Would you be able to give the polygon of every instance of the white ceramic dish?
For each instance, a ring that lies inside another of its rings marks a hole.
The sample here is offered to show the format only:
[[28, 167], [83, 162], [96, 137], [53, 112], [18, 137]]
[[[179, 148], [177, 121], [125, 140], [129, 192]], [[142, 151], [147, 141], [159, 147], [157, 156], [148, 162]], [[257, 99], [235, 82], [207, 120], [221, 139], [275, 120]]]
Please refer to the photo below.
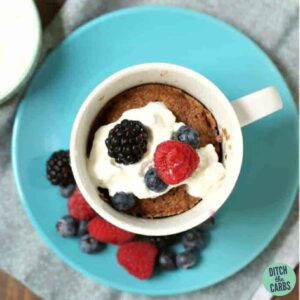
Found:
[[41, 40], [41, 28], [39, 16], [35, 5], [32, 0], [11, 0], [7, 1], [0, 1], [0, 83], [0, 103], [1, 103], [8, 99], [21, 88], [26, 81], [28, 79], [36, 64], [38, 59]]
[[[112, 75], [98, 85], [89, 95], [81, 107], [76, 117], [72, 131], [70, 150], [71, 163], [75, 178], [79, 188], [88, 202], [97, 213], [110, 222], [123, 229], [143, 235], [169, 235], [187, 230], [203, 222], [218, 210], [228, 198], [235, 185], [239, 175], [243, 156], [243, 143], [241, 127], [278, 110], [283, 106], [276, 88], [269, 87], [239, 99], [230, 103], [224, 94], [210, 81], [200, 74], [181, 66], [162, 63], [147, 63], [126, 68]], [[93, 185], [87, 170], [86, 144], [91, 125], [101, 108], [114, 96], [125, 90], [146, 83], [160, 83], [178, 87], [201, 101], [212, 113], [217, 121], [219, 130], [223, 135], [223, 162], [226, 169], [226, 176], [220, 185], [196, 206], [180, 215], [157, 219], [146, 219], [134, 217], [119, 212], [99, 198], [97, 187]]]

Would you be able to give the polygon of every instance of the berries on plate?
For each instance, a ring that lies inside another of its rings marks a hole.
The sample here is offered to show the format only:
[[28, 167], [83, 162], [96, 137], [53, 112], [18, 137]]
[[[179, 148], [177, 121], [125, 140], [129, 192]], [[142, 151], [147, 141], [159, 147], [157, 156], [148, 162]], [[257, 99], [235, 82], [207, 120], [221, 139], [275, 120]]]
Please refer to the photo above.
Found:
[[116, 193], [110, 200], [111, 203], [114, 208], [119, 211], [126, 211], [133, 207], [135, 207], [134, 206], [136, 202], [136, 198], [132, 193], [118, 192], [120, 193]]
[[160, 267], [164, 270], [171, 270], [176, 269], [175, 256], [175, 255], [172, 251], [166, 250], [160, 253], [158, 257], [158, 263]]
[[59, 150], [61, 151], [54, 152], [48, 160], [47, 163], [47, 170], [46, 168], [47, 176], [48, 180], [54, 185], [66, 186], [75, 182], [71, 168], [70, 163], [69, 151]]
[[157, 146], [154, 156], [154, 161], [155, 167], [159, 176], [165, 183], [174, 185], [179, 183], [191, 176], [198, 166], [200, 160], [198, 155], [194, 148], [189, 145], [188, 144], [173, 140], [169, 140], [162, 143]]
[[89, 234], [97, 240], [101, 242], [103, 242], [115, 244], [122, 244], [130, 241], [136, 236], [132, 233], [124, 230], [117, 227], [105, 220], [99, 217], [95, 217], [89, 222], [88, 226], [88, 230]]
[[196, 251], [193, 251], [187, 250], [176, 255], [176, 264], [178, 268], [188, 269], [196, 265], [197, 261], [197, 256], [195, 252]]
[[175, 235], [170, 235], [168, 236], [156, 236], [150, 237], [150, 241], [156, 245], [158, 249], [162, 250], [171, 245], [176, 241], [177, 236]]
[[148, 136], [148, 132], [146, 128], [142, 123], [138, 121], [134, 121], [125, 119], [121, 121], [121, 123], [116, 125], [113, 129], [110, 130], [108, 137], [105, 141], [108, 151], [108, 155], [113, 158], [114, 158], [117, 163], [126, 165], [133, 164], [139, 161], [147, 150]]
[[81, 220], [89, 220], [96, 216], [96, 215], [95, 211], [91, 208], [84, 198], [79, 189], [77, 188], [70, 198], [69, 197], [68, 204], [69, 214], [76, 219]]
[[183, 234], [182, 241], [183, 244], [186, 249], [189, 250], [199, 249], [203, 247], [204, 243], [204, 241], [202, 235], [199, 231], [195, 230], [189, 230]]
[[88, 233], [87, 227], [88, 223], [88, 221], [86, 220], [81, 220], [80, 222], [79, 220], [78, 229], [77, 236], [81, 237], [82, 236]]
[[189, 126], [186, 125], [182, 125], [173, 135], [173, 139], [186, 143], [190, 145], [194, 148], [196, 149], [200, 148], [200, 140], [199, 135], [195, 129]]
[[70, 184], [64, 187], [60, 187], [60, 193], [64, 198], [68, 198], [72, 195], [76, 188], [76, 185], [73, 183]]
[[166, 190], [168, 186], [165, 182], [164, 183], [158, 175], [157, 172], [154, 168], [149, 168], [144, 177], [144, 181], [148, 189], [153, 191], [156, 192], [162, 192]]
[[149, 242], [141, 241], [135, 241], [124, 244], [120, 246], [117, 252], [117, 259], [120, 265], [124, 267], [129, 273], [136, 277], [140, 279], [145, 279], [149, 278], [153, 274], [156, 256], [158, 252], [156, 246]]
[[68, 215], [66, 215], [59, 220], [56, 225], [57, 232], [63, 237], [72, 237], [77, 235], [78, 227], [78, 221], [72, 217]]
[[88, 253], [90, 254], [99, 252], [103, 249], [105, 245], [94, 238], [88, 234], [85, 235], [80, 238], [80, 247], [83, 252]]

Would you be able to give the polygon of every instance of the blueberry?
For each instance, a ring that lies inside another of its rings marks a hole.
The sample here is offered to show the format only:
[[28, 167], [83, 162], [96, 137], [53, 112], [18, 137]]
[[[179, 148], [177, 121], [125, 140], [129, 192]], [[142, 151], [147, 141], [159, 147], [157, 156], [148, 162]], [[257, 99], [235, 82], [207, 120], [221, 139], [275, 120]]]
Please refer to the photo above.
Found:
[[197, 256], [194, 251], [186, 250], [188, 251], [185, 251], [176, 255], [176, 263], [177, 267], [181, 268], [186, 269], [193, 267], [197, 262]]
[[82, 236], [88, 233], [87, 227], [88, 223], [88, 221], [84, 220], [80, 220], [82, 221], [79, 221], [78, 231], [77, 234], [78, 236]]
[[74, 184], [70, 184], [65, 187], [60, 187], [60, 192], [63, 197], [68, 198], [72, 195], [76, 188], [76, 185]]
[[104, 248], [104, 244], [100, 242], [99, 242], [94, 238], [88, 234], [85, 235], [80, 238], [80, 247], [83, 252], [91, 254], [91, 253], [95, 253], [99, 252]]
[[119, 211], [126, 211], [133, 207], [135, 205], [136, 201], [136, 197], [131, 193], [119, 192], [120, 193], [116, 193], [111, 199], [111, 203], [113, 207]]
[[182, 237], [182, 240], [184, 247], [188, 250], [196, 249], [200, 249], [204, 245], [204, 241], [201, 232], [200, 232], [196, 230], [191, 230], [186, 232], [185, 232]]
[[144, 180], [146, 185], [148, 189], [157, 192], [162, 192], [167, 189], [168, 185], [161, 180], [156, 171], [154, 168], [149, 168], [145, 175]]
[[164, 270], [171, 270], [176, 269], [175, 256], [176, 255], [172, 252], [168, 250], [161, 252], [158, 257], [158, 263], [160, 267]]
[[212, 229], [215, 225], [215, 219], [216, 218], [212, 217], [208, 219], [204, 222], [196, 227], [196, 230], [201, 231], [206, 231]]
[[194, 149], [200, 148], [200, 140], [199, 135], [195, 129], [191, 127], [184, 125], [180, 127], [178, 131], [173, 134], [172, 138], [180, 141], [191, 145]]
[[78, 227], [78, 221], [70, 216], [67, 216], [69, 215], [63, 217], [57, 222], [56, 227], [56, 228], [59, 234], [63, 237], [72, 237], [77, 235]]
[[153, 243], [158, 247], [156, 248], [162, 249], [167, 248], [165, 247], [169, 246], [169, 242], [167, 237], [163, 236], [154, 236], [156, 237], [152, 237], [151, 236], [150, 241]]

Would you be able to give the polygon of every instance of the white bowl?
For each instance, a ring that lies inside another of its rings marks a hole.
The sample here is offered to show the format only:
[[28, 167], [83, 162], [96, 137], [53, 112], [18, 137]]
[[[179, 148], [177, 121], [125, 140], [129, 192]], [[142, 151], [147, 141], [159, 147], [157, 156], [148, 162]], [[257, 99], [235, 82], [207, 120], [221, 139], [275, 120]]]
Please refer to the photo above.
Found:
[[7, 1], [0, 1], [0, 83], [0, 104], [6, 100], [7, 100], [23, 86], [33, 70], [37, 62], [41, 40], [41, 28], [39, 16], [35, 5], [32, 0], [11, 0]]

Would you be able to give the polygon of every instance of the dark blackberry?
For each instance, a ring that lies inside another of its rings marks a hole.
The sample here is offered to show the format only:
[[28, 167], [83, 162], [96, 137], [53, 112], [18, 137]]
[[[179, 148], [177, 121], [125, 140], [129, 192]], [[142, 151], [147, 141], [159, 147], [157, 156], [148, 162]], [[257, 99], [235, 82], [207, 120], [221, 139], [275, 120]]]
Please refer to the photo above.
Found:
[[116, 125], [113, 129], [110, 130], [108, 137], [105, 142], [108, 149], [108, 155], [113, 158], [118, 163], [126, 165], [133, 164], [139, 161], [147, 150], [148, 134], [146, 127], [142, 123], [138, 121], [134, 121], [125, 119], [121, 121], [121, 123]]
[[66, 186], [75, 182], [71, 168], [70, 163], [69, 151], [59, 150], [61, 151], [54, 152], [48, 160], [47, 163], [47, 177], [50, 182], [54, 185]]

